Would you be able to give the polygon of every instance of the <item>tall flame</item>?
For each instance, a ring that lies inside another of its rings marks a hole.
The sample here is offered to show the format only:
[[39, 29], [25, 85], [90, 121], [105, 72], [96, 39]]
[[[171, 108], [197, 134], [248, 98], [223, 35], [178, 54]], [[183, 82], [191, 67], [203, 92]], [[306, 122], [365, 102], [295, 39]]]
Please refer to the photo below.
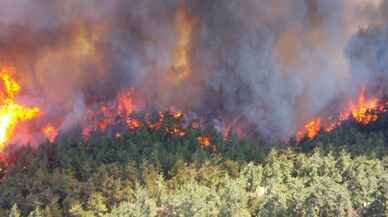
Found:
[[176, 46], [173, 52], [173, 61], [172, 74], [170, 78], [174, 82], [178, 83], [181, 81], [186, 79], [191, 73], [191, 68], [190, 64], [189, 57], [190, 48], [193, 36], [194, 29], [194, 25], [193, 18], [189, 15], [187, 7], [184, 4], [177, 12], [175, 20], [176, 30], [177, 37]]
[[38, 107], [26, 107], [15, 102], [15, 96], [20, 92], [21, 88], [19, 84], [12, 78], [12, 70], [6, 67], [0, 68], [0, 79], [3, 84], [2, 88], [0, 91], [0, 150], [3, 150], [9, 139], [13, 137], [14, 130], [17, 124], [22, 121], [30, 120], [37, 116], [40, 111]]

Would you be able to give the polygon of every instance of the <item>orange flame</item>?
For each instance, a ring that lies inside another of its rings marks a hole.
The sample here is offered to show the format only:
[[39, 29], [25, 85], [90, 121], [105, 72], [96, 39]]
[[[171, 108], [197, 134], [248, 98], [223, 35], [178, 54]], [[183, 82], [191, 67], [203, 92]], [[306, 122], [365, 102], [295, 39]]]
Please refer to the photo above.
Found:
[[193, 36], [194, 27], [193, 22], [193, 18], [189, 15], [187, 7], [185, 5], [180, 8], [177, 12], [175, 20], [176, 26], [177, 37], [176, 46], [173, 52], [173, 58], [172, 77], [170, 77], [173, 82], [178, 83], [183, 80], [187, 78], [191, 73], [190, 61], [189, 55], [191, 43]]
[[379, 107], [377, 98], [373, 98], [369, 99], [370, 100], [365, 99], [365, 90], [364, 88], [358, 100], [358, 104], [354, 105], [351, 104], [350, 109], [351, 107], [351, 113], [353, 117], [358, 123], [363, 124], [367, 124], [371, 122], [376, 121], [379, 117], [375, 114], [371, 113], [371, 111], [376, 110], [380, 111], [385, 109], [383, 107]]
[[383, 104], [381, 104], [377, 98], [373, 97], [369, 99], [366, 98], [366, 92], [364, 87], [360, 94], [356, 103], [351, 101], [348, 105], [346, 110], [339, 115], [336, 122], [330, 124], [330, 126], [325, 129], [328, 133], [337, 127], [344, 121], [352, 117], [357, 123], [365, 125], [375, 121], [379, 118], [376, 112], [384, 112], [385, 108]]
[[185, 130], [180, 128], [175, 127], [171, 129], [170, 128], [169, 132], [172, 136], [173, 135], [177, 136], [182, 137], [186, 135], [186, 131]]
[[45, 125], [47, 126], [43, 128], [43, 132], [46, 137], [51, 143], [55, 142], [56, 137], [58, 136], [58, 132], [56, 128], [51, 124], [47, 124], [49, 125]]
[[173, 118], [177, 119], [181, 119], [179, 118], [183, 117], [183, 113], [182, 112], [172, 111], [171, 113], [173, 117]]
[[15, 128], [18, 123], [22, 121], [30, 120], [39, 115], [40, 109], [36, 107], [25, 107], [16, 103], [15, 100], [15, 96], [20, 92], [21, 88], [19, 84], [12, 78], [12, 72], [11, 68], [4, 67], [0, 69], [0, 79], [3, 84], [2, 90], [0, 90], [0, 150], [3, 150], [8, 140], [12, 138]]
[[134, 112], [133, 94], [133, 92], [132, 90], [123, 93], [118, 96], [118, 113], [123, 116], [127, 116], [132, 113]]
[[310, 139], [313, 139], [318, 133], [321, 128], [321, 119], [319, 118], [317, 118], [307, 123], [304, 127], [304, 129], [298, 132], [296, 138], [298, 139], [296, 140], [301, 140], [302, 138], [306, 136]]
[[[365, 87], [363, 88], [360, 93], [356, 103], [350, 101], [346, 109], [342, 112], [339, 115], [334, 121], [325, 120], [327, 126], [323, 128], [326, 132], [330, 132], [342, 124], [341, 123], [351, 118], [352, 118], [358, 123], [364, 125], [368, 124], [377, 120], [378, 116], [375, 112], [385, 112], [385, 107], [375, 96], [367, 100]], [[314, 138], [322, 127], [321, 118], [316, 118], [306, 124], [303, 129], [299, 130], [296, 135], [298, 141], [306, 136], [310, 139]]]
[[207, 147], [211, 146], [212, 142], [211, 143], [211, 138], [208, 136], [201, 136], [197, 138], [197, 139], [199, 143], [203, 148], [207, 148]]
[[[88, 111], [88, 116], [87, 118], [89, 122], [88, 124], [93, 126], [88, 126], [88, 132], [95, 130], [96, 128], [104, 132], [111, 125], [119, 118], [127, 119], [135, 110], [135, 107], [133, 99], [133, 91], [131, 88], [129, 91], [125, 91], [118, 95], [115, 101], [111, 104], [102, 104], [97, 111], [92, 110], [92, 109]], [[128, 126], [133, 127], [137, 124], [128, 120], [127, 121]]]
[[131, 118], [127, 120], [127, 125], [129, 129], [133, 130], [141, 127], [142, 125], [141, 121], [136, 119]]

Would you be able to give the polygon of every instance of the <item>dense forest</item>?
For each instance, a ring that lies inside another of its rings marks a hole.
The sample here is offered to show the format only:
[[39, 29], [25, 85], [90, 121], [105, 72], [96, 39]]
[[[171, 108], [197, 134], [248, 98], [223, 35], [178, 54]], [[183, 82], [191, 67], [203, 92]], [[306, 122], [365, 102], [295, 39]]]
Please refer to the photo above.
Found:
[[[145, 126], [117, 135], [110, 133], [95, 132], [86, 140], [74, 135], [58, 140], [55, 144], [47, 143], [35, 148], [24, 148], [13, 153], [14, 159], [9, 165], [3, 164], [0, 187], [0, 216], [19, 217], [59, 217], [63, 216], [80, 217], [120, 217], [195, 216], [199, 217], [214, 216], [233, 216], [237, 217], [252, 216], [284, 217], [293, 216], [388, 216], [388, 131], [384, 128], [385, 118], [366, 126], [360, 126], [350, 120], [330, 133], [322, 132], [314, 139], [310, 140], [306, 138], [299, 142], [292, 141], [281, 144], [270, 144], [256, 138], [242, 139], [232, 136], [225, 138], [214, 129], [203, 129], [188, 127], [185, 135], [172, 135], [168, 130], [171, 126], [178, 127], [181, 121], [167, 117], [161, 124], [160, 128], [152, 128]], [[207, 137], [208, 142], [204, 143], [197, 138]]]

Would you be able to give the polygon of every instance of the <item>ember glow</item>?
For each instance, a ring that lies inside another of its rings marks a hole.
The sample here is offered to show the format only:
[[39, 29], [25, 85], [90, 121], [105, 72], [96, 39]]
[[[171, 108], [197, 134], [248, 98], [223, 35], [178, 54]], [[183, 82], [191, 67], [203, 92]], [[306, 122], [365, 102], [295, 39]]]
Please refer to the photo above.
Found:
[[210, 147], [212, 145], [211, 138], [208, 136], [201, 136], [197, 138], [198, 141], [200, 145], [204, 148]]
[[58, 136], [58, 132], [55, 126], [51, 124], [47, 124], [49, 125], [45, 125], [47, 126], [43, 128], [43, 132], [46, 137], [51, 143], [55, 142], [56, 137]]
[[132, 130], [139, 128], [142, 126], [142, 122], [140, 120], [132, 118], [128, 118], [127, 122], [126, 120], [128, 128]]
[[4, 67], [5, 68], [0, 69], [0, 79], [3, 85], [0, 91], [0, 150], [4, 149], [7, 144], [8, 140], [11, 139], [15, 132], [14, 131], [15, 127], [21, 122], [30, 120], [38, 116], [40, 110], [36, 107], [28, 107], [21, 105], [16, 102], [15, 98], [21, 89], [20, 85], [15, 81], [12, 74], [12, 69]]

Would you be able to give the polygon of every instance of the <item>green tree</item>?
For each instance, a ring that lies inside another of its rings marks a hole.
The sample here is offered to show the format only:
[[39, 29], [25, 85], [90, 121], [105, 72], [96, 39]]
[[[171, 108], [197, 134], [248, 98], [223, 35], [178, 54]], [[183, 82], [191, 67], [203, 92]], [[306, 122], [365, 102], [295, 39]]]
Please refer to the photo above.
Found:
[[118, 206], [112, 209], [111, 213], [108, 214], [104, 217], [155, 217], [157, 214], [156, 204], [154, 200], [150, 198], [148, 193], [144, 189], [140, 188], [139, 187], [136, 191], [136, 197], [135, 201], [131, 202], [124, 202], [122, 203]]
[[10, 212], [9, 217], [21, 217], [21, 214], [19, 209], [17, 205], [18, 204], [14, 204], [11, 209]]
[[105, 197], [99, 192], [93, 192], [89, 198], [87, 205], [88, 210], [90, 210], [95, 216], [100, 217], [104, 216], [108, 211], [107, 205], [107, 201]]
[[43, 210], [42, 212], [41, 208], [38, 207], [36, 208], [31, 212], [30, 213], [28, 216], [29, 217], [44, 217]]
[[379, 187], [375, 194], [375, 200], [370, 207], [367, 213], [367, 216], [376, 217], [383, 217], [388, 216], [388, 175], [384, 175], [381, 179], [379, 183]]

